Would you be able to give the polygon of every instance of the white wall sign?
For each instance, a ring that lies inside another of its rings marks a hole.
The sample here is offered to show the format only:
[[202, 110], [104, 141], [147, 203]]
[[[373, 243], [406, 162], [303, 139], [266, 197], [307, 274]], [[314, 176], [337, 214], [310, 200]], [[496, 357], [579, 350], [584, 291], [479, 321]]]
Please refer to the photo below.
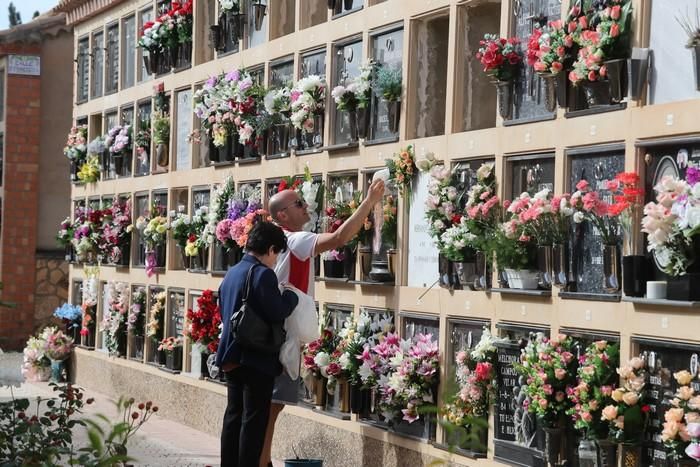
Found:
[[40, 60], [40, 56], [22, 55], [9, 55], [8, 66], [8, 73], [11, 74], [24, 75], [39, 76], [41, 71]]
[[186, 170], [191, 168], [190, 154], [191, 146], [187, 139], [192, 130], [192, 114], [191, 110], [192, 106], [191, 98], [192, 94], [190, 90], [177, 92], [177, 118], [176, 135], [177, 159], [176, 170]]
[[425, 203], [428, 193], [429, 174], [420, 172], [414, 186], [409, 214], [408, 255], [408, 287], [430, 287], [438, 278], [438, 251], [428, 231], [428, 223], [425, 217]]

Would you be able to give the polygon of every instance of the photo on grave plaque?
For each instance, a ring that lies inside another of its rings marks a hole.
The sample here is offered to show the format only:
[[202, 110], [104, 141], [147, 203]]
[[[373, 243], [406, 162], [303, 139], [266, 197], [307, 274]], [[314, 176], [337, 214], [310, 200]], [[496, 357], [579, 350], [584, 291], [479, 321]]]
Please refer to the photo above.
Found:
[[[576, 281], [571, 286], [576, 292], [603, 293], [604, 278], [603, 259], [603, 244], [600, 235], [592, 222], [583, 222], [579, 224], [573, 223], [570, 239], [571, 262], [570, 266], [571, 276]], [[599, 152], [592, 148], [591, 152], [579, 153], [569, 156], [570, 160], [569, 166], [570, 170], [568, 183], [570, 194], [576, 190], [576, 184], [581, 180], [586, 180], [591, 188], [599, 193], [601, 199], [610, 203], [614, 202], [613, 195], [607, 188], [607, 182], [614, 179], [615, 175], [624, 171], [624, 148], [615, 151]]]

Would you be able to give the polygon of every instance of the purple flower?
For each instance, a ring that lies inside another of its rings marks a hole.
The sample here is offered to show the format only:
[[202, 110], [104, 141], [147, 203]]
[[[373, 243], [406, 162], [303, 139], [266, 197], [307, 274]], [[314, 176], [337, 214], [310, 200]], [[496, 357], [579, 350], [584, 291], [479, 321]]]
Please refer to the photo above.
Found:
[[214, 87], [215, 86], [217, 82], [217, 78], [215, 76], [211, 76], [207, 81], [206, 80], [205, 87], [209, 89]]
[[225, 79], [228, 81], [238, 81], [240, 78], [240, 73], [236, 68], [225, 75]]
[[693, 166], [689, 166], [686, 170], [686, 181], [692, 186], [693, 186], [700, 181], [700, 169], [697, 169], [699, 168]]
[[246, 208], [247, 202], [244, 200], [233, 199], [228, 202], [227, 218], [231, 220], [236, 220], [242, 217], [248, 212]]

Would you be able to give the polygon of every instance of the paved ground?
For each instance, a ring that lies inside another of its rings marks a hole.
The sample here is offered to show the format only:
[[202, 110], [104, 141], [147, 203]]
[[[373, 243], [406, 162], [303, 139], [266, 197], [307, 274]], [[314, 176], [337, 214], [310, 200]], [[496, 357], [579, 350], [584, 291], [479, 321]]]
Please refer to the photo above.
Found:
[[[155, 415], [143, 426], [128, 445], [129, 455], [137, 459], [134, 465], [143, 466], [209, 466], [219, 465], [219, 439], [212, 436]], [[19, 370], [22, 358], [21, 354], [0, 353], [0, 401], [8, 400], [11, 396], [33, 398], [40, 397], [50, 397], [53, 393], [46, 383], [20, 383], [21, 377]], [[86, 397], [95, 397], [95, 404], [90, 405], [85, 415], [100, 413], [115, 418], [117, 413], [113, 402], [106, 396], [86, 389]], [[76, 439], [86, 439], [84, 432]], [[274, 466], [283, 466], [282, 462], [276, 461]], [[6, 386], [14, 381], [16, 386]]]

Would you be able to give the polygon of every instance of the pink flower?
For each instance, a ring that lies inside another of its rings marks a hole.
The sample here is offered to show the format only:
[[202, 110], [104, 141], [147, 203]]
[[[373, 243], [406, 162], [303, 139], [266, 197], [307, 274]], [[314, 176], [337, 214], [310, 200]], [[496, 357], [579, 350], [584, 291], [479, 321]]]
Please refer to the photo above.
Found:
[[610, 28], [610, 36], [614, 38], [615, 37], [619, 36], [620, 32], [618, 23], [613, 23]]
[[687, 428], [687, 432], [690, 437], [696, 439], [700, 438], [700, 423], [694, 423], [696, 422], [692, 423], [688, 423]]
[[540, 398], [539, 403], [540, 408], [545, 409], [546, 409], [548, 405], [548, 401], [545, 399], [541, 399]]
[[584, 191], [585, 190], [589, 187], [589, 183], [585, 180], [580, 180], [576, 185], [576, 189], [580, 191]]
[[685, 451], [686, 454], [693, 459], [698, 460], [700, 460], [700, 444], [694, 443], [690, 443], [687, 447]]
[[554, 61], [553, 63], [552, 61], [551, 68], [553, 73], [559, 73], [561, 70], [562, 72], [563, 67], [562, 63], [558, 62], [559, 61]]
[[555, 378], [558, 380], [563, 380], [566, 376], [567, 372], [563, 369], [558, 368], [556, 369], [555, 370]]

